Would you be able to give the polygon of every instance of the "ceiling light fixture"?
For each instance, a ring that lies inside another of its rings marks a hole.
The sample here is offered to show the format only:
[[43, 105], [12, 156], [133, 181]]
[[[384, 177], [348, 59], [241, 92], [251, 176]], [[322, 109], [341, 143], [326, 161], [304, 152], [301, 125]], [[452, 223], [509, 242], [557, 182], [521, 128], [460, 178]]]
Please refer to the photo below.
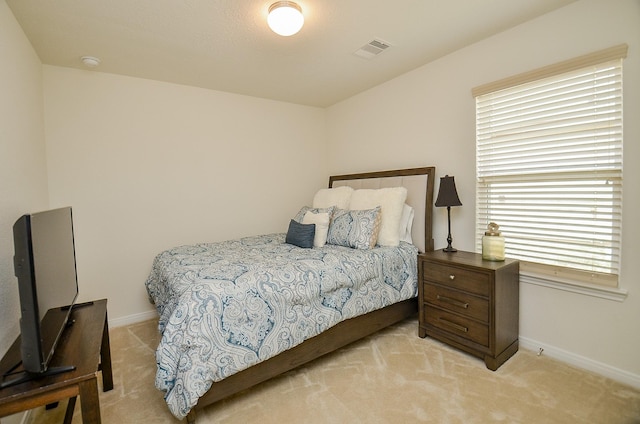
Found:
[[272, 31], [283, 36], [290, 36], [295, 34], [300, 31], [304, 23], [304, 17], [302, 13], [302, 10], [299, 5], [291, 1], [279, 1], [272, 4], [269, 8], [267, 22]]

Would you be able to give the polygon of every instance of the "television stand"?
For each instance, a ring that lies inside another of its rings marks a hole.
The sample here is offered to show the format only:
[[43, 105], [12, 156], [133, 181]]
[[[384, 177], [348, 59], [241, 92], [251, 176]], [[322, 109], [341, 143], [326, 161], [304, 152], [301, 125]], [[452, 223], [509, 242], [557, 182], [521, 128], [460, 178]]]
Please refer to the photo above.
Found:
[[[0, 384], [0, 390], [12, 386], [28, 381], [35, 380], [75, 370], [76, 366], [70, 365], [72, 366], [65, 366], [49, 367], [44, 373], [30, 373], [26, 371], [11, 372], [14, 370], [11, 370], [3, 374], [3, 380]], [[8, 377], [14, 375], [18, 376], [12, 379], [4, 380]], [[14, 366], [14, 369], [21, 365], [21, 363]]]
[[[40, 375], [0, 388], [0, 418], [37, 407], [52, 404], [64, 399], [69, 398], [65, 422], [70, 424], [77, 395], [81, 396], [82, 423], [87, 424], [101, 424], [98, 390], [98, 371], [102, 372], [103, 392], [113, 389], [113, 381], [107, 315], [107, 299], [101, 299], [71, 312], [74, 324], [65, 329], [51, 361], [51, 368], [61, 367], [60, 372], [49, 375]], [[0, 361], [0, 375], [10, 375], [20, 362], [20, 336]], [[65, 364], [75, 364], [71, 368]]]

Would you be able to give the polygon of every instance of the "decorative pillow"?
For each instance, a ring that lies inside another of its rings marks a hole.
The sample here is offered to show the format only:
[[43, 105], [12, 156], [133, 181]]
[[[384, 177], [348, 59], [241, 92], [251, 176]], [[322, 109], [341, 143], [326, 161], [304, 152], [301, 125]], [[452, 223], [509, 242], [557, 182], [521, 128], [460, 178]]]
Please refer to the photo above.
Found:
[[403, 207], [405, 203], [407, 195], [407, 189], [404, 187], [394, 187], [392, 188], [370, 189], [363, 189], [355, 190], [351, 197], [349, 209], [356, 210], [370, 209], [380, 205], [381, 209], [381, 223], [377, 243], [382, 246], [397, 246], [399, 243], [399, 230]]
[[334, 213], [329, 229], [326, 243], [330, 244], [343, 246], [360, 249], [370, 249], [374, 247], [376, 243], [380, 225], [381, 211], [380, 207], [368, 210], [349, 210], [337, 209]]
[[307, 212], [320, 213], [327, 213], [330, 220], [331, 220], [333, 213], [336, 208], [332, 206], [333, 207], [321, 208], [312, 208], [308, 206], [303, 206], [299, 211], [294, 218], [295, 221], [302, 223], [305, 216]]
[[351, 196], [354, 190], [350, 187], [346, 186], [326, 189], [320, 189], [315, 195], [313, 201], [313, 208], [327, 208], [333, 206], [343, 209], [348, 209]]
[[302, 248], [312, 248], [313, 246], [315, 231], [315, 224], [303, 224], [299, 223], [292, 219], [290, 222], [287, 234], [285, 239], [286, 243], [295, 245]]
[[327, 238], [330, 219], [328, 212], [320, 213], [315, 213], [311, 211], [307, 211], [302, 221], [302, 224], [315, 224], [315, 233], [313, 245], [315, 247], [322, 247], [325, 245]]
[[400, 240], [413, 244], [412, 235], [412, 227], [414, 216], [414, 211], [412, 207], [404, 203], [400, 224], [399, 231], [399, 236]]

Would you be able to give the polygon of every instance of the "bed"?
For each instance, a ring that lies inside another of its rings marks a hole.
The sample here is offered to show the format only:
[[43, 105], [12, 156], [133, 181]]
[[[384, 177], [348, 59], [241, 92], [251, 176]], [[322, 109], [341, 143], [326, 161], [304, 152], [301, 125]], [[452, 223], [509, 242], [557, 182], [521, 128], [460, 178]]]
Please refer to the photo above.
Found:
[[[313, 207], [303, 207], [291, 222], [287, 234], [271, 234], [213, 243], [177, 247], [161, 253], [155, 258], [146, 286], [150, 298], [159, 312], [159, 329], [163, 337], [156, 352], [157, 365], [156, 386], [163, 391], [170, 410], [178, 418], [194, 424], [197, 410], [288, 371], [409, 317], [417, 312], [417, 253], [433, 250], [432, 222], [434, 166], [399, 170], [330, 176], [328, 189], [321, 190], [315, 195]], [[389, 223], [379, 217], [395, 216], [385, 201], [375, 197], [381, 193], [403, 194], [403, 222], [409, 210], [412, 215], [405, 237], [387, 242]], [[318, 241], [322, 221], [315, 221], [314, 247], [299, 245], [297, 235], [309, 229], [307, 218], [326, 218], [326, 214], [333, 217], [324, 241]], [[350, 222], [348, 229], [358, 228], [356, 239], [350, 238], [354, 232], [342, 238], [339, 222]], [[348, 193], [352, 207], [335, 205], [337, 193]], [[367, 230], [373, 226], [377, 235], [370, 247]], [[373, 207], [371, 202], [384, 205]]]

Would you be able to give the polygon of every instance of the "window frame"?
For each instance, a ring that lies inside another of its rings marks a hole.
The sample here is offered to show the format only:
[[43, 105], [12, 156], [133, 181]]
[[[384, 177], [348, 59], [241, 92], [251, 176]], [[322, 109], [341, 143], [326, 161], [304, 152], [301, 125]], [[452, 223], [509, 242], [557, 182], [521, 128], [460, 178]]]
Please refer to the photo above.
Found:
[[[546, 265], [523, 261], [521, 265], [521, 281], [549, 287], [564, 288], [570, 291], [618, 300], [622, 300], [627, 295], [626, 291], [620, 288], [618, 283], [619, 265], [617, 275], [609, 274], [597, 275], [597, 273], [586, 273], [582, 271], [575, 271], [570, 268]], [[474, 98], [505, 89], [559, 75], [615, 60], [621, 60], [626, 58], [628, 47], [625, 43], [613, 47], [510, 77], [474, 88], [472, 94]], [[482, 233], [476, 235], [476, 250], [480, 250]], [[476, 187], [476, 196], [480, 196], [480, 187], [479, 182]], [[479, 226], [478, 207], [476, 213], [476, 225]], [[620, 184], [623, 172], [620, 168]], [[618, 253], [618, 258], [622, 255]]]

